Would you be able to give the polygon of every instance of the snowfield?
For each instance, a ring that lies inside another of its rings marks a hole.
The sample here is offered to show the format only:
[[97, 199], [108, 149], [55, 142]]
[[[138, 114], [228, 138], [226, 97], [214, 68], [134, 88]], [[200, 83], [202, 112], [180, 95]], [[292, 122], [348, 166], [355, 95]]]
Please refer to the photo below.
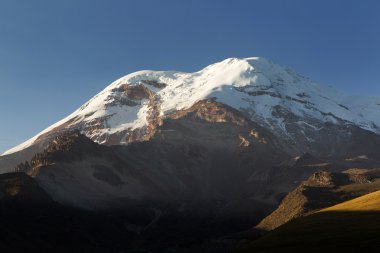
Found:
[[[208, 66], [200, 71], [193, 73], [166, 71], [139, 71], [125, 76], [115, 81], [77, 110], [67, 117], [46, 129], [31, 139], [7, 151], [1, 155], [7, 155], [24, 149], [32, 145], [40, 135], [48, 132], [66, 123], [66, 127], [80, 123], [87, 124], [101, 119], [101, 126], [98, 132], [84, 133], [93, 140], [96, 135], [117, 133], [127, 129], [134, 130], [147, 125], [150, 106], [148, 99], [144, 99], [133, 105], [118, 102], [129, 98], [119, 88], [127, 84], [132, 86], [143, 85], [154, 93], [155, 99], [160, 102], [160, 114], [163, 118], [171, 112], [190, 107], [198, 101], [208, 98], [214, 98], [218, 101], [245, 112], [249, 117], [263, 126], [275, 129], [282, 129], [283, 134], [287, 134], [283, 118], [274, 115], [273, 111], [275, 107], [280, 106], [301, 118], [334, 123], [338, 121], [355, 125], [367, 130], [380, 134], [380, 97], [367, 97], [349, 96], [331, 88], [318, 85], [311, 80], [300, 75], [290, 68], [275, 64], [264, 58], [253, 57], [243, 59], [231, 58]], [[317, 126], [304, 121], [299, 121], [298, 123], [317, 130]], [[167, 85], [164, 87], [156, 87], [148, 82], [151, 81]]]

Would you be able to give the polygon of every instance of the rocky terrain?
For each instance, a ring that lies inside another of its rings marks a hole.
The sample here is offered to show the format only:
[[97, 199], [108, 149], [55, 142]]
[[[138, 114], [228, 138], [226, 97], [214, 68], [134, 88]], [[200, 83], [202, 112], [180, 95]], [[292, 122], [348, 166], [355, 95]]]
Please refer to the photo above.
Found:
[[343, 203], [326, 208], [307, 216], [296, 219], [280, 227], [260, 238], [244, 245], [234, 252], [269, 252], [273, 253], [294, 252], [347, 252], [351, 253], [362, 252], [378, 252], [380, 244], [379, 236], [380, 206], [380, 192], [376, 191]]
[[[111, 253], [120, 249], [135, 252], [221, 252], [235, 248], [248, 237], [257, 237], [260, 232], [272, 230], [295, 218], [310, 215], [325, 207], [377, 190], [380, 164], [380, 135], [379, 98], [351, 97], [327, 87], [320, 86], [287, 67], [280, 66], [261, 58], [232, 58], [211, 65], [195, 73], [159, 71], [141, 71], [130, 74], [115, 81], [73, 113], [25, 142], [0, 155], [0, 172], [18, 172], [12, 175], [28, 178], [38, 192], [30, 191], [33, 196], [24, 199], [24, 204], [45, 195], [45, 202], [63, 211], [56, 216], [42, 215], [53, 220], [78, 219], [87, 214], [90, 220], [83, 219], [83, 230], [89, 236], [80, 240], [84, 247], [92, 247], [98, 241], [91, 231], [98, 231], [86, 223], [99, 218], [99, 228], [122, 230], [114, 239], [107, 237], [99, 241], [101, 249], [112, 243]], [[34, 208], [29, 219], [34, 220], [39, 214]], [[52, 229], [52, 239], [58, 234]], [[101, 224], [109, 220], [111, 225]]]
[[320, 86], [309, 79], [298, 74], [291, 68], [275, 64], [265, 59], [252, 57], [243, 59], [231, 58], [211, 65], [197, 72], [192, 73], [161, 71], [141, 71], [130, 74], [115, 81], [69, 116], [54, 124], [24, 143], [5, 152], [0, 159], [0, 167], [4, 171], [10, 171], [24, 158], [30, 159], [35, 153], [42, 151], [55, 136], [68, 130], [77, 129], [91, 139], [101, 144], [110, 145], [120, 144], [124, 145], [137, 141], [150, 140], [164, 119], [172, 117], [171, 115], [190, 108], [200, 101], [212, 99], [216, 102], [227, 105], [244, 114], [246, 118], [269, 131], [284, 144], [287, 152], [296, 156], [307, 152], [316, 156], [350, 156], [361, 155], [365, 153], [369, 156], [378, 155], [373, 147], [377, 144], [366, 141], [378, 138], [380, 124], [378, 112], [380, 102], [379, 98], [363, 97], [351, 97], [327, 87]]
[[277, 209], [258, 224], [255, 229], [267, 231], [272, 230], [296, 218], [309, 215], [322, 209], [354, 198], [380, 189], [380, 169], [351, 169], [343, 172], [329, 172], [323, 171], [315, 173], [307, 180], [303, 182], [286, 196], [282, 201]]
[[[372, 169], [376, 162], [363, 157], [334, 163], [323, 161], [308, 154], [289, 160], [288, 156], [278, 151], [278, 161], [261, 160], [271, 144], [269, 136], [257, 130], [256, 136], [246, 136], [243, 141], [239, 134], [228, 140], [226, 135], [222, 138], [224, 143], [229, 143], [228, 148], [211, 139], [216, 134], [228, 133], [229, 137], [233, 136], [229, 125], [225, 124], [226, 129], [204, 126], [207, 131], [199, 131], [206, 120], [215, 115], [220, 119], [222, 114], [225, 121], [229, 121], [244, 126], [247, 121], [230, 113], [231, 108], [220, 107], [221, 112], [209, 116], [207, 107], [215, 108], [214, 101], [204, 104], [199, 104], [183, 114], [164, 121], [153, 140], [122, 146], [105, 146], [95, 143], [77, 131], [68, 132], [58, 136], [49, 144], [43, 153], [36, 154], [29, 162], [20, 164], [15, 170], [30, 175], [61, 205], [77, 209], [86, 209], [99, 215], [105, 213], [124, 224], [126, 233], [130, 233], [131, 243], [125, 247], [130, 250], [143, 248], [150, 252], [174, 250], [178, 252], [183, 252], [204, 250], [208, 252], [222, 252], [226, 249], [234, 249], [246, 239], [259, 236], [255, 231], [247, 232], [269, 213], [270, 215], [256, 226], [256, 230], [271, 230], [297, 217], [308, 215], [333, 204], [379, 189], [379, 170]], [[281, 197], [295, 185], [294, 179], [301, 181], [305, 174], [298, 173], [307, 170], [311, 172], [322, 169], [341, 172], [317, 172], [286, 196], [278, 208], [272, 213]], [[260, 161], [265, 165], [272, 164], [272, 167], [252, 167]], [[181, 122], [181, 132], [171, 131], [176, 126]], [[369, 167], [366, 169], [346, 169], [354, 166]], [[204, 146], [204, 138], [209, 138], [209, 146]], [[285, 170], [293, 172], [286, 177], [282, 174]], [[193, 128], [194, 118], [196, 117], [199, 125]], [[256, 180], [250, 179], [252, 174], [256, 174]], [[219, 154], [224, 154], [220, 164]], [[277, 143], [270, 152], [275, 152]], [[275, 192], [280, 188], [285, 192]]]

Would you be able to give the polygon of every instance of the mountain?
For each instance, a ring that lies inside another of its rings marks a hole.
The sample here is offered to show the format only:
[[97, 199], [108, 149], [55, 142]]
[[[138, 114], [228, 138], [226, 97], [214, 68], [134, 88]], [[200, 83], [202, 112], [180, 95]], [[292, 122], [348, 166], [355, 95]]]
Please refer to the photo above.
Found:
[[315, 173], [307, 180], [303, 182], [286, 196], [275, 211], [261, 221], [255, 228], [261, 230], [267, 231], [272, 230], [296, 218], [312, 214], [322, 209], [374, 191], [380, 190], [380, 173], [379, 169], [358, 169], [356, 168], [341, 172], [331, 172], [323, 171]]
[[[184, 212], [195, 207], [197, 203], [209, 210], [221, 214], [218, 209], [223, 207], [224, 211], [233, 210], [231, 217], [238, 219], [241, 212], [250, 214], [241, 219], [249, 217], [253, 223], [276, 206], [276, 200], [269, 197], [277, 193], [266, 181], [274, 172], [272, 167], [286, 158], [285, 154], [277, 150], [276, 142], [263, 143], [248, 135], [246, 140], [251, 142], [250, 146], [241, 145], [240, 132], [247, 131], [253, 126], [243, 124], [244, 118], [234, 118], [240, 125], [224, 123], [216, 127], [201, 120], [195, 120], [188, 114], [187, 117], [164, 122], [155, 137], [149, 141], [133, 143], [127, 146], [107, 146], [98, 144], [76, 131], [62, 134], [54, 138], [42, 153], [38, 153], [28, 162], [17, 166], [16, 170], [24, 172], [33, 177], [55, 200], [64, 205], [93, 210], [122, 209], [138, 203], [159, 209], [163, 203], [175, 206]], [[181, 132], [169, 131], [173, 129], [181, 129]], [[193, 112], [193, 117], [199, 112]], [[264, 155], [269, 152], [271, 156]], [[283, 183], [292, 184], [288, 181]]]
[[259, 239], [249, 243], [235, 252], [269, 252], [273, 253], [278, 252], [353, 252], [377, 252], [380, 245], [379, 235], [380, 225], [380, 190], [358, 198], [327, 208], [308, 216], [296, 219], [278, 228]]
[[[187, 73], [170, 71], [141, 71], [130, 74], [115, 81], [69, 116], [44, 130], [28, 141], [5, 152], [0, 159], [0, 166], [4, 171], [10, 170], [24, 158], [30, 158], [34, 153], [42, 151], [49, 141], [58, 134], [68, 130], [77, 129], [99, 144], [114, 145], [150, 140], [164, 120], [181, 111], [189, 108], [200, 101], [212, 100], [233, 108], [244, 114], [250, 120], [270, 131], [284, 144], [289, 154], [298, 155], [308, 152], [318, 156], [350, 156], [361, 155], [361, 146], [365, 141], [380, 133], [380, 118], [378, 112], [380, 105], [380, 98], [347, 96], [330, 88], [320, 86], [289, 68], [275, 64], [263, 58], [232, 58], [211, 65], [195, 73]], [[369, 155], [379, 155], [369, 146], [365, 152]]]
[[[30, 161], [19, 165], [15, 170], [27, 173], [56, 201], [63, 206], [98, 213], [104, 213], [108, 216], [117, 217], [126, 229], [141, 241], [146, 242], [139, 249], [150, 249], [146, 252], [170, 252], [169, 248], [177, 252], [190, 248], [194, 252], [199, 252], [200, 248], [218, 238], [227, 234], [249, 229], [256, 224], [276, 207], [277, 201], [264, 195], [274, 195], [266, 180], [273, 171], [271, 166], [283, 160], [283, 153], [276, 154], [275, 145], [270, 142], [264, 144], [252, 137], [246, 137], [252, 144], [248, 146], [241, 145], [238, 133], [243, 129], [248, 130], [251, 126], [241, 118], [231, 118], [237, 125], [226, 122], [216, 126], [198, 117], [202, 114], [198, 111], [205, 109], [199, 105], [192, 112], [180, 119], [165, 121], [155, 137], [149, 141], [133, 143], [127, 146], [111, 146], [99, 145], [77, 131], [69, 132], [59, 135], [52, 140], [42, 153], [36, 153]], [[209, 107], [216, 108], [213, 101]], [[174, 128], [182, 131], [168, 131]], [[270, 157], [263, 154], [272, 153]], [[220, 110], [228, 110], [225, 106]]]
[[[325, 171], [328, 185], [319, 189], [335, 192], [335, 176], [352, 169], [373, 169], [380, 165], [379, 98], [350, 97], [329, 88], [318, 85], [287, 67], [280, 66], [262, 58], [237, 59], [233, 58], [209, 66], [195, 73], [152, 71], [142, 71], [130, 74], [114, 82], [72, 114], [43, 131], [31, 139], [0, 156], [0, 172], [14, 171], [27, 173], [60, 208], [74, 210], [73, 219], [87, 214], [95, 219], [116, 221], [115, 232], [121, 227], [133, 244], [122, 248], [156, 252], [222, 252], [235, 246], [240, 237], [229, 240], [227, 236], [249, 231], [272, 213], [280, 204], [287, 209], [279, 215], [279, 224], [270, 222], [270, 229], [304, 213], [292, 215], [288, 201], [294, 189], [297, 200], [311, 197], [297, 186], [316, 172]], [[305, 208], [308, 201], [299, 201], [295, 207]], [[326, 206], [320, 205], [309, 211], [316, 211]], [[100, 223], [98, 229], [104, 225], [107, 230], [113, 228]], [[309, 189], [316, 185], [303, 185]], [[111, 242], [106, 238], [105, 245]]]
[[0, 247], [3, 252], [105, 252], [120, 252], [119, 250], [128, 246], [130, 239], [133, 235], [124, 229], [123, 224], [110, 217], [78, 209], [75, 209], [63, 206], [53, 200], [38, 184], [35, 180], [24, 173], [6, 173], [0, 175]]

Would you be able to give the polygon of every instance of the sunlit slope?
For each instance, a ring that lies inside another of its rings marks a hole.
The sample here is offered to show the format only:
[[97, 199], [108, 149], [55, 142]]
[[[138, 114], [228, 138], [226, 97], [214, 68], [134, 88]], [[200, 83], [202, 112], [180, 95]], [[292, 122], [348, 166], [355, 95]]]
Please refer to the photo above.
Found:
[[312, 215], [297, 219], [290, 222], [269, 233], [263, 237], [250, 243], [237, 252], [380, 252], [380, 190], [349, 201], [322, 210]]
[[328, 212], [380, 212], [380, 191], [377, 191], [360, 197], [340, 204], [324, 209], [320, 211], [321, 213]]

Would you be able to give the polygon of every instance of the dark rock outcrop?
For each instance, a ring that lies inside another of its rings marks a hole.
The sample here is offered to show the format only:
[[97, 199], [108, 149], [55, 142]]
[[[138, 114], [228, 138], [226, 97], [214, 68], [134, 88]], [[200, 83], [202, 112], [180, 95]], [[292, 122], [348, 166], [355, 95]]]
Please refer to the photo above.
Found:
[[376, 181], [380, 178], [377, 169], [352, 169], [342, 172], [331, 172], [323, 171], [314, 173], [309, 179], [303, 182], [291, 192], [285, 196], [276, 210], [260, 222], [255, 228], [260, 230], [267, 231], [272, 230], [298, 217], [309, 215], [319, 210], [365, 194], [376, 190], [380, 189]]

